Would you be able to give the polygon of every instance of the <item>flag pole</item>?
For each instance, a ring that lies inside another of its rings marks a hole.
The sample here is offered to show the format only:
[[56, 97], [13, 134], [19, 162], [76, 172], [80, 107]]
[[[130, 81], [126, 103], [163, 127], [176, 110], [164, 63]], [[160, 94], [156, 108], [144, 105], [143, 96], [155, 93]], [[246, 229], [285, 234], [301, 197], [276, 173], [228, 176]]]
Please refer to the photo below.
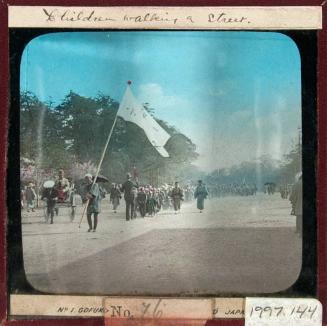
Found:
[[[117, 112], [114, 121], [109, 134], [104, 148], [102, 153], [100, 161], [97, 168], [91, 188], [93, 187], [99, 174], [107, 148], [109, 144], [112, 134], [114, 128], [117, 120], [117, 116], [118, 110]], [[83, 219], [89, 203], [89, 199], [88, 199], [85, 204], [83, 210], [83, 211], [79, 224], [79, 229], [81, 225]]]
[[[99, 174], [104, 158], [106, 152], [112, 135], [115, 125], [117, 120], [118, 114], [119, 109], [118, 109], [113, 123], [110, 131], [104, 148], [97, 168], [91, 188], [93, 187]], [[84, 206], [83, 211], [79, 224], [79, 229], [81, 225], [83, 219], [89, 203], [89, 199], [88, 198]], [[132, 82], [128, 81], [128, 85], [132, 84], [130, 83]]]

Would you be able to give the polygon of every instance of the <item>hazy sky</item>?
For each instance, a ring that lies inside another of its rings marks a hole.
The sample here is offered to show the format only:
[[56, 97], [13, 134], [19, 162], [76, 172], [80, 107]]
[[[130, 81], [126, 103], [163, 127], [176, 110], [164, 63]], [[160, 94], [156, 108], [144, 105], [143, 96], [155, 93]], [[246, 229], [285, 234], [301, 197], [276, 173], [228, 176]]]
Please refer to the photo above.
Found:
[[133, 80], [132, 91], [141, 103], [148, 102], [154, 108], [156, 116], [175, 126], [195, 143], [201, 156], [195, 164], [205, 170], [226, 167], [267, 154], [279, 160], [290, 148], [291, 144], [298, 136], [298, 129], [301, 125], [301, 95], [300, 56], [296, 45], [290, 38], [282, 34], [273, 32], [206, 32], [202, 31], [142, 32], [114, 32], [71, 32], [47, 34], [32, 40], [24, 50], [21, 66], [21, 89], [33, 92], [42, 100], [59, 103], [70, 90], [84, 96], [95, 96], [100, 92], [108, 95], [120, 102], [126, 87], [126, 80]]

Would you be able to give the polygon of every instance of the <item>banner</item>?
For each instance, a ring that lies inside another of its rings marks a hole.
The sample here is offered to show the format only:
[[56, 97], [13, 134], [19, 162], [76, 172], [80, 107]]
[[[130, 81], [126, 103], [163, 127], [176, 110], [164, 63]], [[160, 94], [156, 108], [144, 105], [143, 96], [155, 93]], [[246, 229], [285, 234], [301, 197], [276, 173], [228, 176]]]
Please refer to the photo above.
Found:
[[165, 157], [169, 157], [169, 153], [165, 150], [164, 146], [170, 137], [170, 136], [155, 120], [146, 110], [141, 104], [139, 104], [133, 95], [129, 85], [121, 102], [119, 108], [117, 115], [127, 121], [134, 123], [144, 130], [147, 137], [153, 146], [154, 146], [161, 156]]

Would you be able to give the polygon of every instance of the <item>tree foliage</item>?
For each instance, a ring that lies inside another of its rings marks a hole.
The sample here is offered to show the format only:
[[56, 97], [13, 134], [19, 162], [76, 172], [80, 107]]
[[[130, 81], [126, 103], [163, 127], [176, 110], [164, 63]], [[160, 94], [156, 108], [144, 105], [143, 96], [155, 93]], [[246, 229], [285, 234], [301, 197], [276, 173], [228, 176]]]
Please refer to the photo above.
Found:
[[284, 157], [284, 161], [280, 168], [279, 179], [280, 183], [293, 183], [297, 174], [302, 171], [302, 147], [300, 143], [300, 142], [293, 146], [293, 147], [290, 152], [285, 155]]
[[295, 177], [302, 169], [301, 163], [302, 155], [301, 145], [297, 144], [286, 154], [284, 156], [282, 161], [275, 160], [269, 155], [264, 155], [257, 159], [252, 161], [245, 161], [233, 166], [228, 169], [225, 168], [221, 169], [217, 169], [206, 175], [205, 179], [208, 184], [224, 184], [239, 183], [256, 184], [261, 191], [265, 182], [272, 182], [279, 185], [294, 184]]
[[[60, 104], [55, 106], [51, 103], [45, 103], [41, 101], [33, 94], [29, 92], [22, 93], [20, 99], [21, 112], [20, 117], [20, 155], [36, 166], [38, 174], [49, 175], [48, 171], [55, 171], [60, 168], [65, 169], [67, 175], [73, 178], [78, 178], [89, 169], [93, 173], [99, 162], [109, 132], [114, 122], [119, 105], [120, 104], [108, 95], [100, 94], [93, 98], [85, 97], [70, 91]], [[118, 117], [102, 166], [101, 173], [107, 176], [113, 182], [122, 182], [125, 178], [126, 172], [131, 172], [136, 167], [141, 182], [156, 184], [174, 182], [175, 180], [186, 181], [197, 178], [203, 178], [208, 183], [214, 183], [223, 184], [237, 182], [256, 183], [259, 188], [266, 182], [273, 182], [281, 184], [293, 183], [295, 175], [302, 169], [301, 165], [302, 151], [300, 143], [296, 144], [284, 157], [282, 161], [273, 160], [268, 154], [252, 161], [244, 162], [229, 168], [218, 169], [210, 173], [206, 174], [192, 164], [198, 157], [195, 144], [175, 127], [155, 117], [155, 110], [149, 103], [145, 103], [144, 107], [156, 120], [161, 127], [171, 135], [165, 147], [169, 154], [169, 158], [163, 158], [150, 143], [143, 130], [133, 123], [125, 121]], [[32, 170], [28, 170], [25, 165], [24, 176], [30, 174]]]
[[[88, 163], [94, 165], [98, 164], [110, 130], [114, 122], [119, 105], [119, 103], [107, 95], [99, 94], [94, 98], [85, 97], [70, 91], [60, 104], [54, 106], [50, 103], [44, 103], [31, 93], [21, 93], [21, 127], [20, 132], [21, 156], [34, 160], [40, 169], [56, 169], [63, 168], [74, 178], [73, 168]], [[156, 121], [172, 136], [165, 147], [170, 154], [170, 158], [163, 158], [150, 143], [143, 130], [133, 123], [127, 122], [118, 117], [103, 163], [101, 172], [115, 182], [122, 182], [125, 178], [126, 172], [130, 172], [135, 165], [143, 182], [158, 182], [158, 168], [161, 181], [171, 178], [171, 170], [174, 169], [174, 174], [178, 175], [180, 170], [190, 165], [197, 158], [196, 147], [190, 139], [178, 132], [176, 128], [169, 125], [163, 120]], [[146, 108], [155, 119], [155, 110], [147, 104]]]

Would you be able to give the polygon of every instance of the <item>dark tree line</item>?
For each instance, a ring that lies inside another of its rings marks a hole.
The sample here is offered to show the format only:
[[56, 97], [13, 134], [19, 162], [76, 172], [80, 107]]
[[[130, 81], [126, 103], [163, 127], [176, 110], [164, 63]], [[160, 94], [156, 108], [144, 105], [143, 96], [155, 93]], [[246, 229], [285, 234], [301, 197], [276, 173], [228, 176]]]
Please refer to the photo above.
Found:
[[239, 183], [256, 184], [259, 190], [263, 190], [264, 183], [269, 182], [275, 183], [277, 185], [282, 185], [293, 184], [295, 181], [295, 176], [302, 171], [302, 149], [301, 144], [298, 143], [284, 156], [282, 161], [275, 160], [268, 155], [265, 155], [253, 161], [245, 161], [228, 169], [218, 169], [206, 175], [205, 179], [208, 184], [224, 184]]
[[[101, 173], [107, 176], [113, 182], [120, 182], [125, 179], [126, 172], [131, 172], [135, 166], [141, 181], [150, 182], [154, 184], [171, 183], [175, 180], [185, 181], [202, 178], [209, 184], [215, 183], [222, 184], [237, 182], [256, 183], [259, 188], [266, 182], [274, 182], [278, 184], [286, 184], [293, 183], [295, 175], [301, 170], [301, 163], [302, 155], [301, 144], [297, 143], [284, 157], [282, 161], [278, 162], [266, 155], [254, 161], [244, 162], [229, 168], [216, 169], [207, 175], [192, 164], [198, 157], [195, 144], [173, 126], [162, 120], [156, 120], [171, 136], [165, 147], [169, 154], [170, 158], [163, 158], [150, 143], [143, 130], [134, 124], [118, 118], [102, 167]], [[93, 98], [83, 97], [71, 91], [60, 104], [54, 106], [52, 102], [45, 103], [39, 100], [34, 94], [27, 92], [21, 94], [20, 103], [20, 146], [21, 156], [34, 162], [39, 170], [53, 170], [61, 168], [70, 172], [77, 164], [91, 163], [96, 166], [99, 160], [109, 132], [120, 104], [109, 96], [101, 94]], [[147, 102], [144, 106], [155, 119], [155, 111]]]
[[[20, 107], [20, 156], [35, 161], [39, 169], [48, 170], [62, 168], [68, 172], [75, 163], [91, 162], [97, 165], [118, 109], [119, 103], [109, 96], [101, 94], [93, 98], [83, 97], [71, 91], [58, 106], [40, 101], [34, 94], [27, 92], [21, 94]], [[127, 122], [118, 117], [102, 167], [102, 173], [110, 178], [114, 182], [121, 182], [125, 177], [126, 172], [132, 170], [135, 165], [141, 179], [148, 182], [170, 182], [186, 168], [192, 168], [191, 163], [198, 157], [195, 144], [173, 126], [162, 120], [155, 119], [171, 136], [165, 147], [169, 154], [170, 158], [163, 158], [150, 143], [143, 130], [133, 123]], [[144, 106], [154, 116], [155, 110], [148, 106]]]

